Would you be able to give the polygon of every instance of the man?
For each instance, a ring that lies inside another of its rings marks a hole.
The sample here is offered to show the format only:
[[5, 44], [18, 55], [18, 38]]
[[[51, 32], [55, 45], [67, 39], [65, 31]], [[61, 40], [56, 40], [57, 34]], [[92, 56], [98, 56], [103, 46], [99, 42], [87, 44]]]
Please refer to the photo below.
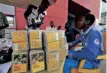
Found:
[[5, 34], [5, 27], [6, 29], [9, 25], [6, 17], [1, 11], [0, 14], [0, 38], [4, 38]]
[[71, 26], [68, 21], [65, 26], [66, 32], [65, 30], [65, 34], [67, 41], [67, 43], [70, 43], [75, 40], [76, 36], [76, 34], [79, 34], [79, 30], [78, 30], [75, 28], [71, 28]]
[[58, 25], [57, 30], [61, 30], [61, 26], [59, 26]]
[[71, 47], [75, 45], [80, 42], [82, 42], [83, 46], [82, 50], [78, 51], [69, 50], [68, 55], [68, 57], [65, 62], [64, 69], [63, 73], [78, 73], [78, 69], [77, 69], [81, 60], [83, 59], [87, 59], [86, 60], [84, 67], [84, 68], [89, 69], [98, 68], [101, 62], [101, 60], [98, 60], [96, 59], [98, 55], [104, 54], [103, 53], [103, 44], [102, 35], [96, 28], [95, 30], [93, 26], [92, 28], [92, 24], [94, 23], [95, 19], [94, 15], [90, 14], [86, 14], [85, 16], [81, 17], [81, 18], [78, 22], [78, 28], [82, 30], [83, 30], [84, 34], [80, 34], [77, 40], [73, 42], [70, 44], [69, 44]]
[[57, 27], [56, 29], [53, 21], [50, 21], [50, 27], [47, 27], [46, 30], [57, 30]]

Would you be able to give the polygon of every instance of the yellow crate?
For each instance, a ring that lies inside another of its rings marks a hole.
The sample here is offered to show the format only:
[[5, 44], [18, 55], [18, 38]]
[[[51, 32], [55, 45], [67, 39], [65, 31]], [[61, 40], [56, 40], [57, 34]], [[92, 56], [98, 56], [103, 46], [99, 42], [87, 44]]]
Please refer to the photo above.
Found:
[[59, 33], [57, 32], [49, 32], [45, 33], [47, 41], [48, 42], [56, 41], [59, 40]]
[[59, 38], [64, 38], [65, 36], [65, 32], [64, 31], [60, 31], [59, 34]]
[[34, 73], [39, 72], [45, 69], [45, 63], [44, 56], [44, 52], [41, 50], [33, 50], [31, 51], [30, 52], [30, 61], [31, 73]]
[[12, 41], [13, 42], [17, 42], [18, 40], [18, 33], [17, 32], [13, 32], [11, 33]]
[[22, 42], [27, 41], [27, 32], [25, 31], [15, 31], [11, 33], [12, 37], [11, 35], [12, 39], [12, 42]]
[[42, 48], [42, 39], [34, 39], [30, 40], [30, 49], [38, 49]]
[[47, 70], [50, 71], [56, 70], [59, 69], [59, 60], [50, 60], [49, 62], [48, 60]]
[[51, 52], [52, 51], [58, 51], [59, 49], [59, 41], [54, 42], [48, 43], [47, 44], [47, 51]]
[[17, 51], [19, 52], [13, 52], [12, 57], [12, 73], [26, 73], [27, 71], [27, 63], [28, 65], [27, 58], [28, 60], [27, 56], [27, 52], [23, 52]]
[[59, 56], [60, 60], [65, 60], [67, 54], [67, 50], [65, 49], [60, 49], [60, 55]]
[[19, 43], [21, 41], [27, 41], [27, 32], [25, 31], [18, 31], [18, 39]]
[[17, 44], [18, 48], [18, 50], [26, 50], [27, 48], [27, 42], [17, 42], [19, 43], [15, 43], [13, 44]]
[[42, 32], [40, 31], [30, 31], [29, 36], [30, 34], [30, 39], [38, 39], [42, 37]]
[[59, 42], [60, 48], [64, 47], [65, 45], [65, 39], [61, 38], [63, 39], [60, 39]]
[[22, 73], [25, 72], [23, 73], [27, 72], [27, 64], [13, 64], [12, 67], [12, 73]]
[[52, 54], [48, 54], [48, 60], [56, 60], [57, 54], [55, 53], [50, 53]]

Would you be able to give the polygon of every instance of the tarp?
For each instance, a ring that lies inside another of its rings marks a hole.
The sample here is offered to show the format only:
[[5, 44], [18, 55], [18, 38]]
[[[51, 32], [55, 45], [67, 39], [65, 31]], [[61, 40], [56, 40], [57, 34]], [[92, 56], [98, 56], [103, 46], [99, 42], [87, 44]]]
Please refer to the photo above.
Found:
[[35, 5], [38, 6], [40, 5], [42, 0], [0, 0], [0, 3], [10, 5], [22, 8], [27, 8], [29, 4]]

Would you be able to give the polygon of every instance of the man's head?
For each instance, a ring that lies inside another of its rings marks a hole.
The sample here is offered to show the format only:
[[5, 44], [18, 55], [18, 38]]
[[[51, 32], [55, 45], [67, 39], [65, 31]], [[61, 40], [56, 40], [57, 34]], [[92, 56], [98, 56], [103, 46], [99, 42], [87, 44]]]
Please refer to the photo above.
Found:
[[65, 29], [69, 29], [71, 26], [68, 21], [65, 25]]
[[61, 28], [61, 26], [58, 26], [57, 30], [60, 30]]
[[50, 21], [50, 27], [54, 27], [54, 22], [52, 21]]
[[89, 27], [93, 24], [95, 20], [95, 16], [92, 14], [87, 14], [85, 15], [80, 17], [80, 19], [79, 19], [77, 24], [78, 24], [77, 28], [79, 29], [83, 29], [88, 26]]

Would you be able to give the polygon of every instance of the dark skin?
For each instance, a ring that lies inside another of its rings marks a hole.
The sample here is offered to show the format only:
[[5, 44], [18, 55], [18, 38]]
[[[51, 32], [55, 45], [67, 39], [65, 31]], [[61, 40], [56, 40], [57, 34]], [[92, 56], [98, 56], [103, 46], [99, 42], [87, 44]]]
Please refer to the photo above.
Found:
[[50, 23], [50, 27], [55, 27], [54, 24], [54, 22], [52, 20]]
[[90, 27], [89, 22], [90, 24], [90, 20], [88, 20], [86, 21], [84, 16], [82, 17], [81, 17], [77, 23], [77, 28], [81, 30], [82, 28], [84, 32]]
[[[81, 30], [81, 28], [84, 32], [88, 30], [87, 29], [90, 27], [89, 23], [90, 25], [90, 20], [86, 21], [84, 16], [80, 18], [77, 23], [77, 28]], [[71, 73], [79, 73], [78, 70], [78, 68], [73, 68], [71, 71]]]

